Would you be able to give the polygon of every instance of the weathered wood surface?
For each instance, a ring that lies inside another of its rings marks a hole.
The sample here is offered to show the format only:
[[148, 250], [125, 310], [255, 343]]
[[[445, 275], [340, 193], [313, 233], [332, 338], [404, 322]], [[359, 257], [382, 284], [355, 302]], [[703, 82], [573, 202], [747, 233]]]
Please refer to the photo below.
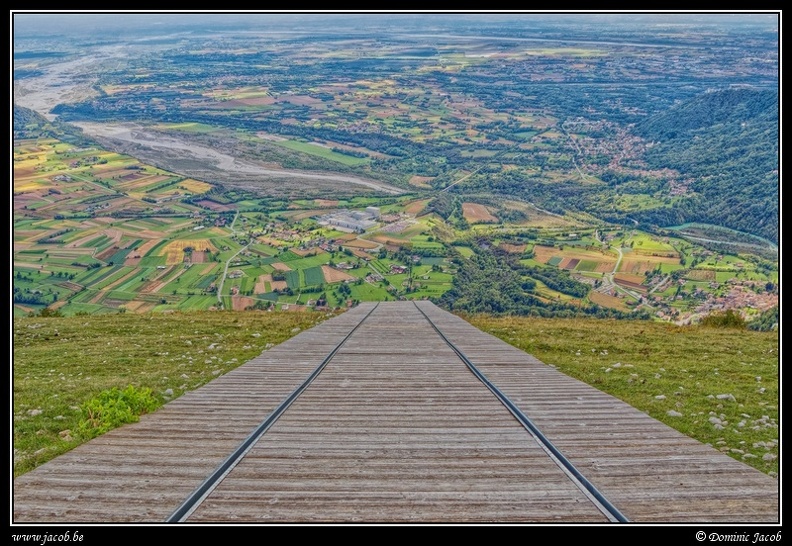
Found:
[[529, 355], [471, 326], [461, 319], [430, 304], [418, 303], [451, 341], [538, 426], [549, 440], [633, 522], [780, 522], [779, 481], [712, 448], [686, 436], [617, 399], [573, 378], [560, 373]]
[[[607, 520], [446, 345], [411, 302], [382, 302], [316, 379], [186, 521], [191, 522], [545, 522], [603, 522]], [[14, 522], [80, 522], [164, 521], [179, 505], [322, 360], [374, 305], [365, 303], [278, 346], [198, 390], [180, 397], [138, 423], [117, 429], [14, 480]], [[687, 437], [610, 396], [566, 376], [425, 301], [421, 307], [456, 345], [541, 428], [545, 435], [633, 522], [778, 522], [778, 481]]]

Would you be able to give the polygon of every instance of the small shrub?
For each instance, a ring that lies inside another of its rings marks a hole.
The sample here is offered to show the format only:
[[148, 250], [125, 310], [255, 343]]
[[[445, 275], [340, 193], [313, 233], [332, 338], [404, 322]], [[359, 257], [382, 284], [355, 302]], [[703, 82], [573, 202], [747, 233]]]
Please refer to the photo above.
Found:
[[746, 325], [745, 321], [740, 314], [730, 309], [722, 313], [717, 313], [711, 314], [703, 318], [700, 323], [702, 326], [720, 328], [735, 328], [744, 329]]
[[77, 428], [80, 434], [88, 438], [93, 438], [121, 425], [138, 421], [140, 415], [150, 412], [157, 408], [159, 404], [152, 394], [152, 390], [145, 388], [138, 389], [131, 385], [122, 391], [116, 387], [103, 391], [96, 397], [82, 404], [81, 409], [83, 417]]

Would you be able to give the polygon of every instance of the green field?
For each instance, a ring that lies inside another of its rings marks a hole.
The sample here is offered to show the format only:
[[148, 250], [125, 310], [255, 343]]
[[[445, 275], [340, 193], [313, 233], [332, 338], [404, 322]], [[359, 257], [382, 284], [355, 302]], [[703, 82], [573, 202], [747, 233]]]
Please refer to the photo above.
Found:
[[275, 141], [276, 145], [300, 152], [316, 156], [325, 159], [341, 163], [345, 165], [354, 166], [366, 164], [371, 160], [367, 158], [360, 158], [345, 154], [336, 152], [329, 148], [320, 145], [307, 142], [293, 140]]

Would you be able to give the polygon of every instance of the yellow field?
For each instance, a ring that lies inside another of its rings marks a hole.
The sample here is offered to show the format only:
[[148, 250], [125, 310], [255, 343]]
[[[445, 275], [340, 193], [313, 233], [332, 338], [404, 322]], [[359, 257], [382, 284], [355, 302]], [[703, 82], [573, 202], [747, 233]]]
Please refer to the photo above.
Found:
[[191, 247], [197, 250], [208, 250], [211, 252], [217, 252], [218, 249], [207, 239], [195, 239], [191, 240], [179, 240], [173, 241], [165, 246], [159, 255], [166, 255], [166, 265], [175, 265], [183, 262], [184, 258], [184, 248]]
[[210, 184], [203, 182], [191, 179], [187, 179], [180, 183], [179, 186], [195, 194], [200, 194], [208, 192], [212, 187]]
[[562, 263], [568, 263], [568, 260], [575, 259], [598, 262], [607, 262], [609, 269], [606, 266], [605, 271], [610, 271], [615, 264], [615, 260], [613, 255], [609, 253], [605, 253], [595, 250], [590, 250], [568, 247], [563, 250], [554, 247], [550, 247], [539, 245], [534, 245], [534, 256], [536, 260], [541, 263], [547, 263], [550, 258], [557, 256], [563, 258]]
[[32, 182], [28, 181], [23, 183], [18, 183], [17, 184], [15, 180], [13, 191], [18, 192], [24, 192], [35, 191], [41, 189], [45, 187], [45, 185], [37, 182]]
[[716, 272], [713, 270], [691, 270], [685, 275], [687, 279], [701, 281], [716, 281]]
[[636, 274], [638, 275], [646, 273], [655, 269], [658, 263], [680, 264], [679, 257], [645, 256], [628, 258], [627, 255], [620, 265], [620, 272]]

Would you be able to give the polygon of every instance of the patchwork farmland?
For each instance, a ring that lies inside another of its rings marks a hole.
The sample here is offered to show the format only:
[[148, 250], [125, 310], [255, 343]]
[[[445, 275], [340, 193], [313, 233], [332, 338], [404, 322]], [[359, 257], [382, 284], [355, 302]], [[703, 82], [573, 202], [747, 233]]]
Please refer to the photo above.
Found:
[[[579, 222], [506, 201], [501, 206], [456, 200], [458, 218], [466, 220], [470, 228], [457, 226], [453, 217], [443, 217], [431, 193], [378, 198], [263, 200], [252, 194], [171, 173], [126, 156], [91, 147], [77, 147], [54, 139], [18, 140], [14, 150], [14, 311], [18, 316], [47, 310], [65, 314], [121, 312], [139, 313], [194, 309], [341, 308], [359, 301], [439, 298], [452, 288], [460, 259], [469, 259], [485, 249], [478, 243], [464, 242], [469, 236], [492, 238], [491, 247], [529, 267], [524, 274], [538, 299], [546, 304], [592, 305], [626, 312], [644, 307], [670, 317], [695, 311], [701, 293], [724, 294], [723, 283], [740, 275], [773, 282], [775, 277], [762, 276], [752, 262], [733, 256], [712, 256], [681, 239], [656, 237], [639, 231], [595, 230]], [[320, 221], [330, 212], [377, 210], [375, 225], [359, 233], [348, 233]], [[502, 222], [495, 214], [515, 215], [513, 223]], [[757, 310], [769, 303], [756, 300]], [[695, 260], [694, 267], [684, 267], [687, 260]], [[542, 218], [546, 228], [535, 227]], [[746, 299], [735, 292], [734, 301]]]

